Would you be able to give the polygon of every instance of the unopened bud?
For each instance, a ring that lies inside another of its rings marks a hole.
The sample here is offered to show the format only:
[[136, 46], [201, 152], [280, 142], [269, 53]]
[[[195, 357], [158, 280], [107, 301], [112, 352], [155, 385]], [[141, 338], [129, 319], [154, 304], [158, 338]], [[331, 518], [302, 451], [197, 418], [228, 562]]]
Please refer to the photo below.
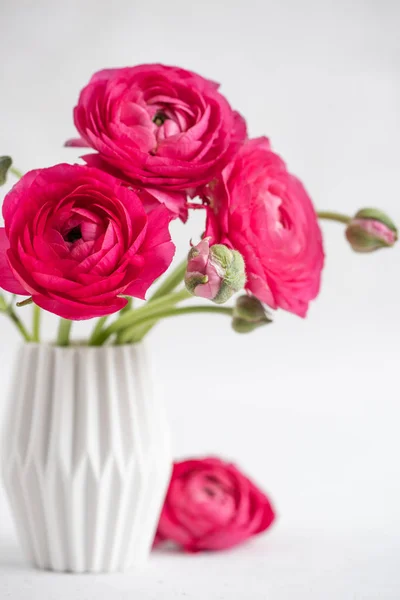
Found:
[[380, 248], [393, 246], [397, 239], [397, 228], [388, 216], [376, 209], [361, 209], [349, 223], [346, 229], [346, 236], [353, 250], [357, 252], [371, 252]]
[[210, 247], [209, 242], [209, 238], [205, 238], [196, 246], [191, 249], [188, 256], [188, 264], [185, 276], [185, 284], [189, 292], [196, 296], [209, 299], [218, 304], [224, 303], [235, 293], [241, 290], [244, 286], [246, 280], [244, 260], [241, 254], [235, 250], [231, 250], [227, 246], [220, 244], [216, 244]]
[[272, 319], [266, 311], [263, 305], [256, 297], [245, 295], [239, 297], [233, 310], [233, 317], [232, 326], [235, 331], [239, 333], [247, 333], [252, 331], [257, 328], [272, 322]]

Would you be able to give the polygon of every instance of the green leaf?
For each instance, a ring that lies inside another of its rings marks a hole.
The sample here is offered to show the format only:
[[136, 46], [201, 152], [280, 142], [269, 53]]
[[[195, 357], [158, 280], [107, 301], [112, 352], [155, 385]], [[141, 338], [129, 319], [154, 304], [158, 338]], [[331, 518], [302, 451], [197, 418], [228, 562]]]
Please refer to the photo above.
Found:
[[6, 183], [8, 170], [9, 170], [12, 164], [12, 160], [11, 157], [7, 156], [1, 156], [0, 159], [0, 185], [4, 185]]

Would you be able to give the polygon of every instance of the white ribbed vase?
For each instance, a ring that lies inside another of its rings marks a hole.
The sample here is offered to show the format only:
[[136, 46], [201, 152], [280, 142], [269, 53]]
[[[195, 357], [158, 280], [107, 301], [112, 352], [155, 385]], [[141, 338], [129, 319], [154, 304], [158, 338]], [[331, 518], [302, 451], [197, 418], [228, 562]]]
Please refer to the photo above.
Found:
[[21, 348], [17, 360], [5, 430], [2, 458], [4, 480], [22, 545], [30, 561], [39, 568], [75, 572], [109, 572], [123, 570], [142, 564], [149, 554], [169, 481], [172, 463], [167, 425], [163, 406], [153, 393], [151, 378], [143, 346], [77, 347], [60, 348], [49, 345], [28, 344]]

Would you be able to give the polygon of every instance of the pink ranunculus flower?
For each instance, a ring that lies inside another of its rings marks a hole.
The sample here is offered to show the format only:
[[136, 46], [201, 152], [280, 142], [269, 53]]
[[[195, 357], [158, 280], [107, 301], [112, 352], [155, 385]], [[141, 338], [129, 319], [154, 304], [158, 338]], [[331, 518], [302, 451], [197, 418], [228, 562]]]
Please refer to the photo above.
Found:
[[274, 510], [269, 500], [263, 492], [233, 465], [216, 458], [186, 460], [175, 463], [168, 492], [161, 515], [155, 542], [168, 541], [174, 542], [188, 552], [195, 552], [203, 550], [220, 550], [232, 547], [265, 530], [271, 525], [275, 518]]
[[3, 206], [4, 228], [0, 228], [0, 287], [12, 293], [31, 296], [37, 305], [64, 318], [76, 320], [102, 316], [116, 312], [126, 305], [125, 295], [143, 298], [148, 288], [169, 266], [175, 252], [168, 228], [171, 216], [162, 205], [147, 215], [137, 194], [124, 186], [115, 178], [96, 169], [85, 166], [60, 164], [53, 167], [29, 172], [15, 185], [5, 198]]
[[208, 182], [231, 161], [246, 136], [246, 126], [242, 117], [232, 109], [227, 101], [218, 91], [218, 85], [194, 73], [180, 68], [155, 64], [146, 64], [134, 67], [107, 69], [96, 73], [82, 91], [74, 113], [74, 122], [83, 139], [71, 140], [66, 145], [91, 147], [99, 153], [83, 157], [88, 164], [110, 170], [124, 180], [145, 187], [154, 186], [177, 190], [191, 189]]
[[300, 181], [288, 172], [282, 159], [271, 150], [269, 142], [265, 137], [247, 141], [242, 147], [234, 161], [223, 172], [221, 178], [212, 182], [203, 193], [210, 200], [206, 231], [206, 235], [211, 237], [212, 243], [222, 243], [238, 250], [245, 259], [247, 278], [246, 289], [272, 308], [281, 308], [303, 317], [306, 315], [309, 303], [319, 292], [324, 256], [321, 233], [316, 214], [309, 196]]

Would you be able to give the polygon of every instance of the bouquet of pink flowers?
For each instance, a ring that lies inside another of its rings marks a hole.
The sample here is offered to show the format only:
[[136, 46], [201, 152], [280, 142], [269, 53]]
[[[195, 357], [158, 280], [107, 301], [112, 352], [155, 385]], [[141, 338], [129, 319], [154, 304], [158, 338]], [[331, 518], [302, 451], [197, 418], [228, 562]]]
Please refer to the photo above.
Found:
[[[266, 137], [248, 138], [245, 119], [232, 108], [215, 83], [181, 68], [152, 64], [97, 72], [81, 92], [73, 117], [80, 136], [65, 145], [86, 148], [82, 164], [61, 164], [20, 174], [8, 156], [0, 157], [0, 186], [10, 174], [19, 180], [5, 197], [3, 205], [4, 227], [0, 228], [0, 287], [10, 295], [0, 294], [0, 311], [11, 319], [27, 342], [40, 342], [41, 309], [61, 317], [55, 344], [69, 347], [73, 320], [96, 319], [87, 346], [139, 343], [159, 320], [188, 313], [205, 312], [228, 315], [235, 331], [244, 334], [271, 322], [270, 309], [282, 309], [305, 318], [309, 304], [318, 294], [325, 260], [319, 217], [344, 223], [347, 240], [356, 252], [368, 252], [393, 245], [397, 239], [397, 228], [385, 214], [373, 208], [360, 209], [354, 217], [330, 212], [317, 212], [301, 181], [289, 171]], [[173, 542], [188, 552], [229, 548], [269, 528], [276, 516], [268, 497], [233, 465], [212, 457], [175, 463], [154, 543]], [[176, 250], [168, 228], [173, 218], [186, 222], [191, 210], [204, 210], [205, 227], [183, 261], [148, 295], [149, 288], [169, 269]], [[33, 321], [29, 327], [16, 309], [33, 303]], [[180, 305], [195, 297], [210, 301]], [[233, 305], [223, 305], [240, 292]], [[133, 299], [148, 300], [133, 307]]]
[[[186, 313], [206, 311], [231, 315], [233, 328], [242, 334], [272, 321], [267, 309], [284, 309], [304, 318], [310, 302], [318, 295], [325, 256], [317, 217], [333, 219], [345, 224], [347, 238], [355, 251], [366, 252], [395, 244], [398, 230], [387, 216], [374, 209], [361, 209], [354, 218], [329, 212], [317, 213], [301, 181], [289, 172], [284, 161], [272, 149], [268, 138], [248, 139], [245, 118], [233, 110], [217, 84], [194, 73], [175, 67], [154, 64], [99, 71], [82, 91], [74, 111], [74, 123], [81, 137], [69, 141], [66, 145], [85, 147], [84, 165], [60, 164], [26, 173], [6, 195], [3, 206], [4, 228], [0, 228], [0, 287], [12, 294], [12, 298], [0, 297], [0, 310], [12, 319], [27, 341], [40, 341], [40, 308], [62, 317], [56, 343], [68, 346], [72, 321], [98, 318], [88, 345], [138, 343], [160, 319]], [[186, 262], [174, 270], [140, 308], [132, 308], [132, 298], [145, 299], [148, 289], [170, 266], [176, 249], [169, 233], [169, 222], [177, 217], [185, 222], [193, 209], [204, 209], [206, 219], [205, 232], [199, 232], [199, 243], [191, 248]], [[31, 303], [35, 305], [32, 330], [28, 330], [14, 307], [14, 296], [26, 296], [15, 304], [19, 307]], [[0, 178], [4, 183], [8, 171], [20, 177], [8, 156], [0, 158]], [[215, 303], [179, 306], [193, 295]], [[219, 306], [244, 289], [233, 307]]]

